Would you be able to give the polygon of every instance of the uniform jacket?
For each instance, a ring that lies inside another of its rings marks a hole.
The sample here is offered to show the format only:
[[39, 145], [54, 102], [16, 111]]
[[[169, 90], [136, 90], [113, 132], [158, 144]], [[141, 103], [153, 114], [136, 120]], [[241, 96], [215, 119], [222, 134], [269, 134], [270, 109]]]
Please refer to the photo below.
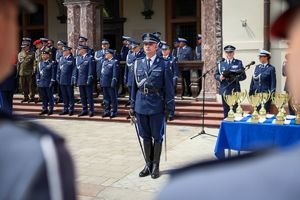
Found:
[[175, 85], [177, 81], [178, 77], [178, 69], [177, 62], [177, 58], [173, 56], [170, 54], [169, 56], [165, 58], [166, 60], [170, 62], [170, 65], [173, 76], [173, 85]]
[[77, 71], [77, 84], [80, 85], [92, 85], [93, 80], [93, 76], [95, 69], [93, 59], [94, 58], [90, 55], [86, 54], [86, 55], [82, 57], [83, 56], [78, 56]]
[[143, 50], [142, 49], [136, 54], [136, 56], [134, 52], [130, 51], [127, 56], [126, 63], [125, 71], [124, 76], [124, 83], [128, 85], [126, 86], [132, 86], [134, 78], [134, 64], [135, 60], [141, 58], [145, 57], [145, 54]]
[[23, 49], [18, 55], [18, 65], [17, 63], [18, 75], [21, 76], [28, 76], [33, 74], [33, 66], [35, 58], [33, 52], [29, 52], [27, 55]]
[[129, 49], [127, 45], [123, 45], [120, 52], [120, 60], [122, 61], [126, 61], [127, 56], [129, 51]]
[[276, 88], [276, 74], [275, 67], [269, 64], [268, 64], [265, 66], [261, 64], [260, 64], [256, 66], [253, 74], [250, 86], [249, 94], [254, 94], [256, 90], [258, 93], [263, 92], [272, 91], [270, 92], [275, 92]]
[[70, 55], [67, 57], [62, 56], [60, 59], [59, 64], [57, 68], [57, 81], [58, 81], [60, 85], [71, 85], [76, 83], [76, 71], [77, 69], [75, 64], [75, 60], [73, 56], [74, 55]]
[[41, 61], [38, 66], [37, 68], [36, 79], [38, 88], [39, 87], [50, 87], [50, 83], [55, 81], [55, 70], [54, 61], [50, 60], [46, 61]]
[[100, 78], [100, 83], [101, 87], [116, 87], [119, 75], [119, 67], [118, 60], [117, 60], [113, 58], [109, 60], [107, 59], [106, 59], [103, 61], [101, 69], [96, 70], [101, 73], [96, 76]]
[[178, 48], [177, 51], [177, 57], [178, 61], [182, 61], [193, 60], [193, 55], [191, 47], [187, 46], [186, 46], [182, 48]]
[[34, 72], [38, 71], [37, 70], [37, 68], [42, 59], [41, 54], [41, 50], [40, 49], [36, 49], [35, 54], [35, 58], [33, 68]]
[[[235, 59], [234, 58], [230, 64], [228, 64], [225, 59], [218, 63], [218, 66], [214, 76], [216, 80], [220, 82], [219, 94], [222, 95], [223, 95], [225, 91], [226, 94], [231, 94], [232, 91], [240, 91], [240, 85], [239, 81], [245, 80], [246, 79], [246, 75], [244, 72], [244, 68], [241, 60]], [[230, 72], [242, 72], [242, 74], [238, 79], [238, 81], [233, 81], [233, 79], [229, 79], [227, 78], [222, 81], [221, 82], [220, 77], [225, 71]]]
[[[150, 115], [162, 113], [166, 110], [170, 112], [174, 111], [175, 107], [174, 94], [172, 79], [173, 79], [173, 75], [170, 67], [170, 63], [164, 60], [162, 57], [156, 56], [155, 60], [148, 70], [147, 65], [146, 57], [142, 58], [136, 60], [134, 66], [134, 82], [132, 87], [131, 100], [131, 108], [135, 110], [135, 112], [145, 115]], [[148, 89], [149, 93], [145, 93]]]
[[13, 67], [13, 71], [11, 73], [4, 81], [0, 83], [0, 91], [10, 91], [14, 92], [16, 89], [18, 84], [17, 73], [17, 69], [15, 64]]
[[63, 50], [59, 49], [56, 51], [56, 62], [59, 63], [60, 61], [60, 59], [63, 55]]
[[195, 60], [202, 60], [202, 45], [197, 45], [195, 48]]

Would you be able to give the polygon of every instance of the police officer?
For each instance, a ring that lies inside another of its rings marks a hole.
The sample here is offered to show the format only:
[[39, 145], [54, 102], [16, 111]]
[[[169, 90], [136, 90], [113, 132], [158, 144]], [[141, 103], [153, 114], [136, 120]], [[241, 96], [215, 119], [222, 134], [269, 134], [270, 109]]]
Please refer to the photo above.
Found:
[[[0, 125], [0, 160], [1, 164], [0, 171], [0, 199], [65, 199], [72, 200], [76, 199], [74, 177], [74, 168], [72, 164], [72, 159], [67, 149], [63, 138], [41, 125], [32, 122], [32, 120], [21, 120], [0, 111], [1, 124]], [[30, 11], [34, 12], [35, 5], [30, 4], [28, 0], [13, 1], [11, 0], [1, 0], [0, 13], [0, 30], [1, 34], [0, 41], [1, 44], [9, 44], [4, 48], [0, 48], [0, 83], [4, 80], [12, 69], [12, 59], [16, 56], [18, 36], [19, 35], [18, 26], [19, 28], [18, 20], [21, 13]]]
[[177, 57], [178, 47], [179, 49], [179, 42], [177, 37], [173, 43], [172, 55], [175, 57]]
[[[56, 49], [55, 54], [52, 54], [55, 56], [55, 60], [57, 64], [57, 69], [58, 71], [60, 60], [60, 58], [63, 57], [63, 52], [62, 48], [68, 44], [63, 40], [59, 40], [56, 45], [57, 48]], [[56, 83], [57, 95], [57, 99], [56, 97], [55, 102], [56, 104], [64, 102], [63, 101], [62, 96], [60, 88], [59, 82]], [[51, 41], [53, 40], [50, 40], [47, 42]], [[54, 53], [54, 52], [55, 51], [51, 52]]]
[[[178, 77], [178, 73], [177, 58], [173, 56], [172, 56], [171, 52], [170, 47], [168, 44], [164, 43], [161, 48], [162, 50], [163, 58], [169, 62], [170, 62], [171, 70], [172, 71], [173, 83], [174, 93], [176, 93], [176, 89]], [[174, 119], [174, 112], [170, 112], [169, 115], [169, 117], [170, 121]]]
[[60, 114], [60, 115], [64, 115], [69, 114], [71, 117], [74, 113], [74, 90], [73, 86], [76, 85], [76, 72], [77, 68], [76, 67], [75, 60], [71, 52], [71, 48], [67, 46], [62, 47], [63, 55], [60, 59], [59, 64], [57, 70], [57, 80], [60, 86], [60, 88], [64, 105], [64, 109]]
[[30, 49], [30, 45], [27, 41], [23, 41], [21, 46], [22, 50], [21, 51], [18, 55], [17, 72], [17, 73], [19, 77], [21, 86], [24, 96], [24, 97], [21, 102], [22, 103], [28, 101], [28, 103], [30, 102], [34, 102], [35, 86], [34, 88], [33, 79], [33, 75], [32, 77], [34, 70], [33, 71], [34, 58], [34, 54]]
[[[50, 60], [50, 52], [46, 49], [41, 52], [42, 54], [42, 60], [39, 64], [37, 69], [36, 78], [37, 85], [39, 89], [42, 99], [42, 110], [40, 114], [41, 115], [45, 114], [52, 115], [53, 113], [54, 103], [53, 90], [52, 88], [54, 84], [55, 80], [55, 74], [54, 61]], [[49, 110], [48, 107], [48, 103], [49, 105]]]
[[[82, 105], [82, 111], [78, 116], [78, 117], [88, 115], [91, 117], [95, 116], [94, 115], [94, 108], [93, 91], [94, 71], [95, 71], [93, 63], [93, 58], [92, 56], [88, 54], [88, 46], [84, 46], [80, 45], [78, 48], [79, 56], [77, 66], [77, 85], [79, 86], [80, 98]], [[89, 105], [89, 113], [88, 110], [88, 103]]]
[[[191, 47], [190, 48], [187, 44], [187, 40], [183, 38], [178, 38], [179, 46], [177, 52], [177, 57], [178, 61], [182, 61], [193, 60], [193, 55]], [[192, 96], [191, 87], [190, 88], [191, 81], [190, 70], [189, 68], [185, 68], [181, 71], [182, 79], [182, 96]]]
[[161, 46], [162, 48], [163, 43], [161, 43], [161, 32], [156, 31], [156, 32], [151, 33], [156, 36], [158, 38], [159, 38], [158, 46], [157, 53], [159, 56], [162, 56], [162, 51]]
[[119, 67], [118, 60], [114, 59], [113, 54], [114, 56], [114, 50], [112, 49], [106, 49], [105, 52], [105, 60], [103, 61], [101, 69], [96, 70], [101, 73], [98, 76], [100, 80], [100, 84], [103, 90], [104, 107], [104, 111], [102, 117], [108, 117], [113, 118], [117, 116], [118, 103], [117, 86], [118, 79], [119, 75]]
[[[195, 55], [194, 59], [197, 60], [201, 61], [202, 59], [202, 36], [201, 34], [197, 34], [197, 44], [195, 48]], [[202, 88], [202, 78], [201, 78], [198, 80], [199, 90], [198, 94], [199, 94]], [[202, 76], [202, 70], [198, 69], [200, 70], [197, 70], [198, 77], [201, 77]]]
[[[249, 91], [249, 95], [253, 95], [256, 91], [258, 93], [269, 92], [274, 93], [276, 90], [276, 74], [275, 67], [270, 64], [269, 62], [271, 57], [271, 53], [265, 50], [260, 50], [259, 54], [259, 58], [260, 64], [256, 66], [252, 76], [252, 78]], [[265, 108], [267, 112], [270, 112], [271, 99], [265, 103]]]
[[175, 106], [173, 85], [172, 81], [173, 79], [173, 75], [168, 62], [166, 62], [163, 58], [158, 56], [156, 53], [158, 46], [159, 38], [150, 33], [145, 33], [142, 38], [144, 46], [145, 57], [136, 60], [134, 66], [134, 82], [132, 88], [131, 106], [130, 113], [136, 116], [139, 133], [143, 140], [146, 163], [145, 168], [138, 174], [141, 178], [149, 175], [153, 178], [158, 178], [160, 174], [159, 167], [164, 131], [165, 119], [165, 113], [173, 112]]
[[[79, 40], [78, 41], [79, 45], [86, 46], [88, 46], [87, 44], [88, 39], [87, 38], [83, 36], [79, 36]], [[87, 52], [88, 54], [89, 55], [94, 56], [94, 52], [95, 53], [93, 49], [89, 47], [88, 48]]]
[[[17, 72], [17, 67], [15, 63], [13, 66], [13, 70], [10, 74], [4, 81], [0, 83], [0, 91], [2, 99], [2, 105], [1, 110], [9, 114], [12, 114], [13, 110], [13, 96], [16, 89], [18, 85]], [[30, 76], [31, 78], [31, 75]]]
[[[102, 64], [105, 59], [106, 50], [109, 49], [110, 45], [108, 40], [106, 39], [102, 39], [101, 42], [101, 49], [95, 52], [95, 54], [94, 58], [96, 62], [96, 67], [97, 69], [101, 69]], [[98, 75], [101, 72], [97, 72]]]
[[[144, 51], [143, 50], [140, 46], [140, 43], [133, 39], [130, 39], [131, 48], [131, 52], [129, 52], [127, 57], [126, 64], [125, 72], [124, 77], [124, 81], [127, 86], [129, 95], [129, 101], [125, 106], [131, 105], [130, 104], [131, 94], [134, 77], [134, 70], [133, 72], [134, 64], [135, 60], [141, 58], [145, 57]], [[129, 118], [128, 116], [127, 118]]]
[[[120, 65], [119, 68], [119, 77], [118, 86], [119, 90], [118, 95], [123, 96], [125, 96], [126, 91], [125, 86], [124, 76], [125, 72], [126, 65]], [[122, 36], [122, 45], [120, 53], [120, 61], [126, 61], [126, 60], [129, 50], [128, 40], [130, 40], [130, 37], [126, 36]]]
[[49, 56], [50, 60], [53, 60], [53, 56], [52, 53], [49, 47], [48, 46], [48, 40], [49, 42], [48, 38], [42, 37], [44, 38], [40, 38], [40, 39], [42, 43], [41, 51], [47, 51], [51, 52], [51, 53], [50, 55], [49, 53], [50, 57]]
[[[217, 70], [215, 72], [214, 76], [216, 80], [220, 82], [219, 94], [222, 95], [222, 101], [224, 112], [224, 118], [226, 118], [230, 109], [226, 102], [225, 102], [223, 94], [224, 95], [229, 95], [234, 91], [239, 92], [240, 90], [240, 85], [239, 81], [245, 80], [246, 76], [242, 62], [243, 61], [234, 58], [234, 52], [236, 49], [233, 45], [228, 45], [224, 47], [225, 54], [225, 58], [221, 61], [218, 64]], [[231, 76], [229, 77], [225, 74], [229, 74], [227, 73], [241, 73], [241, 75], [240, 76], [236, 78]], [[235, 110], [236, 106], [234, 106]]]

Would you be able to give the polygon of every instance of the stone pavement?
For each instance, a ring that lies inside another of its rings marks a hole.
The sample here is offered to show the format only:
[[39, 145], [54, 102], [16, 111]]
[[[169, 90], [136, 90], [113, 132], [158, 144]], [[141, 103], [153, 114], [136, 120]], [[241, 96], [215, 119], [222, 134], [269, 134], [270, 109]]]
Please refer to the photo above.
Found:
[[[34, 120], [47, 126], [54, 130], [66, 138], [68, 146], [70, 150], [76, 165], [77, 177], [76, 181], [79, 200], [133, 200], [131, 199], [143, 200], [154, 199], [157, 194], [167, 181], [169, 177], [168, 172], [170, 170], [196, 161], [214, 158], [213, 152], [216, 138], [206, 135], [202, 135], [192, 140], [189, 139], [200, 131], [200, 127], [167, 126], [167, 163], [165, 160], [164, 147], [161, 158], [161, 166], [162, 176], [154, 181], [150, 176], [143, 178], [139, 178], [138, 174], [144, 165], [143, 159], [134, 129], [130, 124], [120, 123], [64, 120], [42, 119]], [[219, 129], [208, 129], [207, 127], [206, 132], [217, 135]]]

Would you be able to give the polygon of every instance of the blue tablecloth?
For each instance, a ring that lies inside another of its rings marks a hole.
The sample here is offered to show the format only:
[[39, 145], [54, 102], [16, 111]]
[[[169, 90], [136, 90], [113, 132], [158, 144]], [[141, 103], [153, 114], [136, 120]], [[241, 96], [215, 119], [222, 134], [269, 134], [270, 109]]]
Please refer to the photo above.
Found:
[[252, 151], [260, 148], [264, 148], [272, 146], [276, 146], [283, 147], [291, 145], [297, 143], [300, 139], [300, 125], [295, 125], [295, 120], [291, 120], [291, 123], [288, 125], [284, 125], [272, 124], [272, 122], [275, 118], [268, 119], [263, 123], [251, 123], [247, 121], [251, 116], [243, 118], [240, 122], [234, 122], [222, 121], [217, 140], [215, 148], [215, 155], [220, 159], [225, 158], [225, 149], [237, 150], [238, 151]]

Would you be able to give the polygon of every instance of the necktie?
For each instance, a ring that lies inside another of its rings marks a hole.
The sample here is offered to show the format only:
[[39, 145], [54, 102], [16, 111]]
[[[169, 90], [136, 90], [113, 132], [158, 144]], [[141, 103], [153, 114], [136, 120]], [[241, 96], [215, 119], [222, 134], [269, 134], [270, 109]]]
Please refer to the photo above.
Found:
[[147, 59], [147, 71], [149, 71], [150, 67], [150, 65], [151, 59]]

